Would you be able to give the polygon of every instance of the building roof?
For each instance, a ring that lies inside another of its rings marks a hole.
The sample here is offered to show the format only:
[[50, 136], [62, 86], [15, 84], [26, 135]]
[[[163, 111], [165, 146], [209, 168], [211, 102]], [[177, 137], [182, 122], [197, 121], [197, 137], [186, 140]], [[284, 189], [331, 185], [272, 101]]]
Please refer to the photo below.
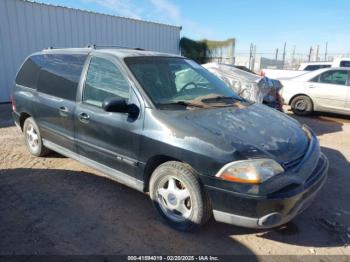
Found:
[[29, 2], [35, 4], [47, 6], [57, 7], [66, 9], [71, 10], [75, 10], [79, 11], [84, 12], [95, 14], [121, 18], [131, 20], [148, 23], [155, 24], [172, 27], [180, 28], [181, 31], [182, 27], [183, 26], [168, 24], [157, 22], [152, 21], [144, 20], [133, 18], [115, 15], [111, 15], [111, 14], [93, 11], [84, 9], [68, 7], [63, 5], [57, 5], [46, 3], [44, 3], [40, 0], [19, 0], [25, 2]]

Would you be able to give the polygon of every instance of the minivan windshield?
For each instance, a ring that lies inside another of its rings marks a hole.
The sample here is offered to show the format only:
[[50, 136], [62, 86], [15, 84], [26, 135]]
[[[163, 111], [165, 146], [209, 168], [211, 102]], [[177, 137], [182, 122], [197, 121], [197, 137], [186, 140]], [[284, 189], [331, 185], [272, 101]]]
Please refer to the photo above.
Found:
[[125, 58], [125, 62], [137, 80], [156, 106], [159, 107], [168, 105], [189, 106], [205, 107], [209, 104], [218, 104], [227, 106], [242, 99], [238, 96], [221, 80], [201, 66], [191, 60], [175, 57], [161, 57], [150, 56], [146, 57], [131, 57]]

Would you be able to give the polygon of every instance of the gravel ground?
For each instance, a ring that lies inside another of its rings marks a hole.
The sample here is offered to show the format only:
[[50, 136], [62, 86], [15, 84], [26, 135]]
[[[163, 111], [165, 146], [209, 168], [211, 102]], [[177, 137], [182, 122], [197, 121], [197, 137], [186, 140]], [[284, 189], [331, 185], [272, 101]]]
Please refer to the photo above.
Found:
[[0, 105], [0, 254], [164, 254], [241, 254], [262, 255], [267, 254], [330, 255], [350, 255], [350, 211], [350, 117], [327, 115], [297, 118], [300, 122], [308, 124], [318, 135], [323, 151], [330, 160], [329, 179], [311, 207], [288, 224], [280, 228], [271, 230], [254, 230], [241, 228], [211, 221], [200, 230], [193, 233], [180, 233], [163, 224], [154, 210], [148, 196], [100, 176], [97, 172], [74, 161], [54, 153], [45, 158], [37, 158], [30, 156], [25, 147], [21, 133], [12, 123], [9, 105]]

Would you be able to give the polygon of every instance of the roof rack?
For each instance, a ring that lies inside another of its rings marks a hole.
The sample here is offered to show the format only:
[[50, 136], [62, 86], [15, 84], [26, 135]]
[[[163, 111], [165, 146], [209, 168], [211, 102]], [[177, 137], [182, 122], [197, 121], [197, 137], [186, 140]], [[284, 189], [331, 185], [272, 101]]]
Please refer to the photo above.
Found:
[[109, 48], [130, 49], [136, 50], [145, 51], [145, 49], [137, 47], [135, 48], [123, 46], [115, 45], [101, 45], [91, 44], [93, 45], [88, 45], [85, 47], [90, 48], [96, 49], [103, 48]]
[[[43, 49], [43, 51], [46, 50], [62, 49], [81, 49], [81, 47], [56, 47], [50, 46], [48, 47]], [[86, 48], [88, 47], [83, 47]]]
[[62, 49], [75, 49], [84, 48], [95, 49], [108, 48], [125, 49], [136, 50], [143, 51], [147, 51], [144, 49], [140, 48], [136, 47], [136, 48], [122, 46], [114, 45], [100, 45], [93, 44], [82, 47], [56, 47], [50, 46], [46, 48], [42, 49], [45, 50]]

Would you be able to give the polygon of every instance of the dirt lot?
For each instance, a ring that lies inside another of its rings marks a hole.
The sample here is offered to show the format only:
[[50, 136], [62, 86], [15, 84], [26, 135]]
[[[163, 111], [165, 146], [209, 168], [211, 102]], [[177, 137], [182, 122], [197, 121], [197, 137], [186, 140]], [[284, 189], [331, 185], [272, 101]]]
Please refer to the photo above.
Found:
[[302, 214], [286, 226], [272, 230], [253, 230], [236, 227], [211, 221], [199, 231], [194, 233], [181, 233], [173, 230], [160, 221], [147, 196], [112, 181], [95, 175], [96, 171], [85, 167], [74, 161], [54, 153], [45, 158], [37, 158], [30, 156], [25, 147], [21, 133], [12, 123], [9, 105], [0, 105], [0, 254], [170, 254], [306, 254], [329, 254], [350, 255], [350, 248], [346, 246], [350, 241], [350, 117], [321, 115], [296, 119], [307, 124], [318, 134], [324, 152], [330, 160], [329, 178], [313, 205]]

